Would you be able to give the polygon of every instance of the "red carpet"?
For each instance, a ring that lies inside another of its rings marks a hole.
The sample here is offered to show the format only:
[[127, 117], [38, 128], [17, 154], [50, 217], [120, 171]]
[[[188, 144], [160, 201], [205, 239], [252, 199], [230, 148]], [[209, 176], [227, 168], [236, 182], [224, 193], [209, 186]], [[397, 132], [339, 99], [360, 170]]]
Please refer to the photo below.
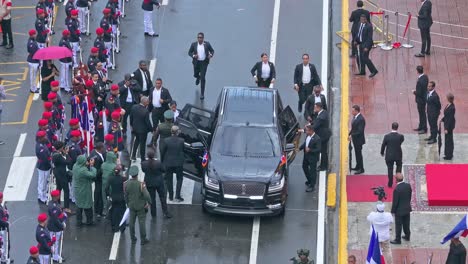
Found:
[[428, 204], [431, 206], [468, 206], [468, 193], [467, 189], [468, 183], [468, 164], [426, 164], [426, 175], [428, 198]]
[[[387, 187], [388, 178], [387, 175], [347, 175], [347, 194], [348, 202], [377, 202], [377, 197], [371, 188], [376, 187], [382, 186], [384, 187], [387, 197], [388, 198], [384, 201], [391, 202], [393, 197], [393, 189]], [[396, 183], [393, 184], [394, 188]]]

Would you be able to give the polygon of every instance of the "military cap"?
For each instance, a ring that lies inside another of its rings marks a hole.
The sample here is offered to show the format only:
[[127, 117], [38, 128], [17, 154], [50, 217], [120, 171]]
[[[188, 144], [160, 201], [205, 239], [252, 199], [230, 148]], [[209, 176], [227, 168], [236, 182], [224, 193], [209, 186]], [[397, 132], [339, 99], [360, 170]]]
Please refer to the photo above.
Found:
[[119, 90], [119, 86], [117, 84], [113, 84], [111, 87], [111, 89], [112, 91]]
[[164, 118], [167, 119], [172, 119], [174, 118], [174, 114], [172, 110], [166, 110], [164, 113]]
[[53, 80], [55, 81], [52, 81], [50, 85], [53, 87], [58, 87], [59, 85], [59, 81]]
[[72, 9], [74, 10], [71, 10], [70, 14], [71, 12], [71, 16], [77, 16], [79, 12], [78, 11], [77, 9]]
[[38, 126], [47, 126], [49, 122], [47, 119], [40, 119], [38, 122]]
[[36, 135], [38, 138], [41, 138], [46, 136], [46, 134], [47, 136], [46, 131], [41, 130], [37, 132]]
[[107, 136], [106, 134], [104, 138], [105, 140], [106, 141], [113, 141], [114, 139], [114, 135], [112, 134], [107, 134]]
[[42, 118], [44, 119], [48, 119], [52, 118], [52, 112], [48, 111], [44, 112], [43, 111]]
[[137, 176], [139, 172], [139, 168], [136, 166], [134, 165], [130, 167], [129, 170], [129, 175], [133, 177]]
[[60, 191], [58, 190], [53, 190], [52, 192], [51, 190], [51, 195], [52, 197], [56, 197], [60, 196]]
[[37, 247], [35, 246], [31, 246], [29, 250], [30, 254], [33, 255], [37, 254], [39, 251]]
[[70, 133], [71, 137], [81, 137], [81, 132], [78, 130], [72, 130]]
[[36, 30], [32, 29], [31, 30], [30, 29], [28, 33], [30, 37], [31, 36], [32, 36], [36, 34], [37, 33]]
[[40, 215], [39, 213], [37, 220], [38, 218], [38, 222], [45, 222], [47, 219], [47, 214], [43, 213], [41, 213]]
[[310, 252], [308, 249], [298, 249], [297, 252], [298, 256], [304, 255], [304, 256], [308, 257]]
[[47, 97], [49, 101], [50, 100], [53, 100], [57, 98], [57, 94], [54, 92], [50, 92]]
[[75, 118], [73, 118], [69, 120], [69, 124], [70, 126], [74, 126], [79, 124], [79, 119]]

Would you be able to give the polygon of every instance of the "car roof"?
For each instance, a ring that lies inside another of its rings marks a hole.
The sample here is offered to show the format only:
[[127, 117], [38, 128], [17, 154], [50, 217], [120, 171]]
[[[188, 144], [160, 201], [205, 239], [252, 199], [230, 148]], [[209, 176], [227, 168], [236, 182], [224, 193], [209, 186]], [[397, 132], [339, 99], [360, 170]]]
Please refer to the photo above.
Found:
[[275, 89], [248, 87], [225, 87], [222, 92], [223, 96], [222, 106], [220, 114], [222, 116], [221, 121], [232, 124], [255, 125], [271, 126], [275, 124], [275, 103], [277, 90]]

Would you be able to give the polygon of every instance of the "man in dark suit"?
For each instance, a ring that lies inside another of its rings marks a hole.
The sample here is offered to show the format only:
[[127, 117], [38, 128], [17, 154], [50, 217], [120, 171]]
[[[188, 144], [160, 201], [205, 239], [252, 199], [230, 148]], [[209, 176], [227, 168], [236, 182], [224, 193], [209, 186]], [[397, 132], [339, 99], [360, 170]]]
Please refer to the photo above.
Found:
[[204, 41], [204, 33], [200, 32], [197, 36], [197, 41], [192, 43], [187, 54], [192, 58], [192, 62], [194, 70], [194, 78], [196, 78], [195, 84], [198, 85], [201, 83], [201, 93], [200, 100], [204, 99], [205, 86], [206, 82], [205, 75], [206, 77], [207, 68], [210, 61], [214, 54], [214, 50], [211, 45], [208, 41]]
[[392, 131], [385, 135], [381, 147], [381, 156], [385, 156], [385, 160], [387, 165], [388, 171], [388, 187], [392, 188], [393, 182], [393, 167], [396, 163], [396, 173], [400, 173], [402, 168], [402, 150], [401, 146], [404, 141], [404, 135], [398, 133], [397, 131], [399, 126], [397, 122], [392, 122]]
[[[357, 9], [353, 11], [352, 12], [348, 21], [353, 23], [351, 29], [351, 33], [352, 39], [353, 41], [356, 37], [358, 33], [360, 24], [360, 18], [363, 13], [366, 17], [369, 22], [370, 20], [370, 12], [367, 10], [363, 9], [363, 1], [359, 0], [357, 2]], [[354, 43], [354, 40], [352, 43], [352, 52], [351, 56], [356, 56], [357, 54], [357, 47]]]
[[253, 76], [256, 83], [257, 83], [258, 87], [269, 88], [270, 84], [275, 82], [276, 74], [274, 63], [273, 63], [268, 60], [268, 56], [266, 53], [262, 53], [261, 58], [262, 60], [258, 62], [252, 67], [251, 72], [252, 76]]
[[365, 71], [366, 65], [370, 72], [369, 78], [374, 77], [378, 72], [378, 71], [372, 62], [369, 57], [370, 52], [373, 46], [373, 27], [368, 21], [365, 14], [361, 14], [361, 22], [358, 33], [354, 41], [355, 44], [358, 45], [360, 57], [359, 58], [359, 62], [360, 72], [356, 75], [366, 75]]
[[456, 120], [455, 119], [455, 113], [454, 96], [452, 93], [448, 93], [450, 94], [447, 94], [447, 99], [449, 103], [445, 108], [444, 111], [444, 115], [441, 121], [442, 122], [444, 123], [444, 135], [445, 133], [444, 142], [444, 160], [451, 160], [453, 157], [454, 144], [453, 139], [453, 131], [455, 127]]
[[130, 123], [132, 130], [132, 134], [136, 135], [133, 143], [131, 160], [136, 160], [136, 152], [139, 146], [140, 150], [140, 157], [143, 162], [145, 159], [146, 146], [147, 136], [148, 132], [152, 131], [152, 126], [149, 117], [149, 112], [147, 108], [149, 101], [148, 97], [144, 96], [140, 98], [140, 104], [134, 105], [131, 110], [130, 119]]
[[425, 55], [430, 55], [431, 38], [430, 35], [430, 28], [433, 23], [432, 16], [432, 4], [430, 0], [421, 0], [422, 4], [417, 16], [418, 20], [418, 28], [420, 29], [421, 39], [422, 44], [420, 53], [415, 55], [417, 57], [425, 57]]
[[105, 215], [103, 212], [102, 187], [102, 172], [101, 167], [105, 160], [105, 151], [103, 142], [97, 142], [93, 150], [90, 154], [90, 159], [94, 159], [94, 166], [96, 169], [96, 176], [94, 194], [94, 210], [98, 218]]
[[427, 90], [429, 79], [428, 81], [428, 76], [424, 74], [423, 66], [419, 65], [416, 68], [418, 74], [418, 78], [416, 86], [416, 90], [413, 90], [413, 94], [415, 95], [415, 100], [417, 104], [417, 108], [419, 117], [419, 126], [413, 131], [418, 131], [418, 134], [423, 134], [427, 133], [427, 125], [426, 110]]
[[315, 110], [314, 112], [315, 104], [317, 103], [321, 103], [323, 111], [324, 110], [328, 110], [327, 108], [327, 104], [325, 95], [321, 93], [322, 90], [320, 86], [315, 86], [314, 89], [314, 93], [309, 96], [308, 97], [305, 103], [304, 115], [305, 119], [311, 122], [313, 121], [316, 115]]
[[433, 144], [437, 142], [437, 138], [438, 128], [437, 123], [441, 108], [440, 98], [435, 90], [436, 85], [434, 81], [430, 81], [428, 85], [427, 104], [427, 117], [430, 128], [430, 137], [426, 138], [425, 140], [426, 140], [428, 144]]
[[313, 192], [316, 183], [317, 171], [317, 164], [319, 157], [321, 149], [321, 142], [320, 137], [316, 134], [312, 125], [306, 125], [305, 130], [306, 134], [306, 138], [304, 142], [300, 147], [300, 150], [304, 150], [304, 154], [302, 167], [307, 180], [306, 183], [307, 187], [306, 192]]
[[173, 174], [176, 173], [177, 184], [176, 185], [176, 200], [180, 202], [185, 201], [181, 196], [181, 190], [183, 179], [184, 150], [184, 138], [178, 137], [179, 131], [179, 127], [174, 125], [171, 129], [171, 136], [164, 139], [164, 144], [161, 145], [161, 157], [163, 157], [162, 161], [166, 171], [166, 182], [167, 190], [169, 194], [169, 200], [173, 200], [174, 195], [173, 188]]
[[132, 108], [135, 104], [139, 103], [139, 93], [141, 90], [138, 85], [136, 81], [132, 79], [130, 74], [125, 74], [124, 80], [119, 83], [119, 98], [121, 107], [125, 110], [125, 113], [122, 120], [122, 131], [125, 136], [127, 127], [127, 120], [130, 114]]
[[155, 82], [155, 87], [151, 88], [149, 96], [149, 108], [148, 108], [151, 113], [152, 117], [153, 126], [156, 130], [156, 128], [160, 122], [164, 122], [164, 118], [163, 115], [165, 111], [169, 109], [169, 103], [173, 100], [169, 92], [166, 88], [162, 86], [163, 82], [161, 78], [157, 78]]
[[309, 63], [309, 54], [303, 54], [302, 59], [303, 63], [296, 65], [294, 73], [294, 88], [298, 93], [299, 100], [298, 107], [298, 112], [302, 112], [302, 108], [304, 103], [308, 97], [308, 96], [312, 94], [313, 88], [318, 85], [321, 89], [321, 81], [316, 69], [315, 65]]
[[352, 107], [352, 111], [353, 119], [351, 125], [351, 130], [349, 133], [348, 141], [352, 141], [354, 147], [356, 159], [356, 167], [352, 168], [355, 172], [354, 174], [360, 174], [364, 173], [363, 159], [362, 152], [362, 148], [365, 143], [365, 127], [366, 123], [364, 118], [360, 112], [360, 108], [357, 104]]
[[321, 140], [321, 146], [320, 163], [319, 170], [327, 170], [328, 166], [328, 142], [331, 135], [331, 131], [329, 127], [329, 118], [328, 113], [323, 107], [321, 102], [316, 102], [314, 110], [316, 117], [312, 124], [314, 130]]
[[403, 240], [410, 241], [410, 222], [411, 202], [412, 190], [411, 185], [403, 181], [403, 177], [401, 173], [397, 173], [395, 177], [397, 182], [397, 184], [393, 192], [393, 197], [391, 213], [395, 216], [395, 232], [396, 236], [394, 240], [390, 241], [390, 243], [395, 244], [401, 244], [401, 235], [402, 227], [405, 234], [403, 237]]
[[147, 64], [147, 62], [143, 60], [142, 59], [139, 63], [139, 69], [135, 70], [133, 74], [133, 78], [137, 81], [138, 84], [141, 89], [139, 96], [143, 95], [144, 96], [148, 96], [149, 92], [152, 87], [152, 83], [151, 74], [148, 69]]

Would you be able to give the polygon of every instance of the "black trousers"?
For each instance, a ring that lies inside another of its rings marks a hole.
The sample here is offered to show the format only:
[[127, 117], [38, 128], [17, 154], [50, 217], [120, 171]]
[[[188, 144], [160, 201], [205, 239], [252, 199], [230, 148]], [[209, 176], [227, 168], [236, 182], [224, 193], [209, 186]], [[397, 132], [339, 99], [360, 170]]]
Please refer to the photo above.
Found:
[[258, 87], [265, 88], [269, 88], [272, 79], [268, 78], [269, 79], [264, 79], [260, 77], [256, 77], [258, 78], [257, 85]]
[[419, 118], [419, 122], [418, 129], [421, 130], [427, 131], [427, 125], [426, 108], [426, 104], [425, 102], [421, 103], [419, 102], [417, 103], [417, 107]]
[[150, 208], [152, 217], [156, 216], [156, 191], [158, 194], [161, 205], [163, 213], [166, 214], [168, 213], [166, 198], [166, 191], [164, 185], [165, 184], [159, 184], [161, 185], [151, 187], [147, 187], [149, 193], [151, 198], [151, 204]]
[[57, 189], [57, 190], [64, 193], [64, 208], [70, 208], [70, 191], [69, 187], [68, 180], [56, 179]]
[[200, 79], [201, 89], [201, 95], [204, 95], [205, 90], [206, 78], [205, 79], [208, 66], [208, 61], [200, 61], [196, 60], [193, 64], [194, 68], [194, 76], [196, 79]]
[[356, 56], [357, 54], [357, 46], [353, 40], [357, 38], [356, 37], [357, 33], [352, 33], [352, 39], [351, 43], [352, 51], [351, 55]]
[[406, 214], [408, 215], [395, 215], [395, 233], [396, 235], [395, 240], [400, 241], [401, 241], [401, 235], [402, 229], [403, 227], [403, 231], [406, 236], [406, 237], [410, 238], [410, 233], [411, 235], [410, 228], [410, 214]]
[[422, 44], [421, 49], [421, 53], [424, 54], [428, 54], [430, 53], [431, 39], [430, 32], [430, 28], [428, 28], [424, 29], [420, 28], [421, 40]]
[[391, 186], [393, 185], [393, 169], [395, 163], [396, 165], [396, 173], [400, 173], [402, 169], [402, 160], [386, 160], [386, 163], [388, 171], [388, 185]]
[[365, 74], [365, 69], [367, 65], [367, 67], [371, 73], [373, 73], [377, 72], [377, 70], [373, 63], [369, 57], [369, 56], [371, 49], [368, 49], [366, 52], [360, 45], [359, 49], [360, 55], [359, 62], [360, 68], [360, 72], [361, 74]]
[[313, 188], [315, 187], [317, 175], [317, 170], [318, 154], [314, 154], [307, 158], [304, 157], [302, 167], [306, 178], [310, 186]]
[[79, 226], [83, 224], [82, 219], [82, 215], [83, 211], [85, 212], [86, 216], [86, 223], [88, 224], [93, 222], [93, 213], [92, 208], [78, 208], [76, 214], [77, 212], [77, 225]]
[[356, 164], [356, 170], [364, 170], [363, 161], [362, 150], [362, 146], [364, 145], [354, 144], [353, 142], [355, 152]]
[[133, 105], [132, 103], [124, 103], [122, 107], [125, 111], [125, 113], [122, 120], [122, 132], [125, 133], [126, 133], [128, 125], [128, 118], [131, 112], [131, 109]]
[[158, 107], [160, 108], [153, 108], [152, 111], [151, 119], [152, 117], [153, 127], [155, 128], [159, 125], [157, 124], [164, 122], [164, 108], [162, 107]]
[[176, 196], [174, 197], [179, 198], [180, 196], [181, 188], [183, 181], [183, 167], [181, 166], [179, 167], [167, 167], [166, 170], [165, 178], [167, 189], [168, 194], [169, 192], [169, 197], [171, 200], [174, 196], [173, 185], [173, 175], [175, 172], [177, 181], [176, 186]]
[[100, 180], [95, 181], [94, 200], [94, 212], [98, 215], [102, 215], [103, 211], [102, 189], [102, 188], [102, 179]]
[[142, 161], [145, 160], [146, 147], [147, 135], [149, 133], [136, 133], [135, 135], [135, 139], [133, 143], [132, 152], [132, 156], [130, 157], [136, 157], [136, 154], [138, 147], [140, 151], [140, 157]]
[[120, 222], [122, 219], [126, 209], [126, 206], [125, 201], [116, 201], [112, 200], [112, 206], [110, 212], [111, 216], [111, 220], [112, 230], [115, 232], [125, 229], [125, 224], [120, 227], [119, 226]]
[[448, 130], [448, 132], [449, 133], [445, 134], [444, 143], [444, 156], [447, 158], [452, 158], [453, 156], [454, 145], [453, 136], [453, 130]]
[[309, 96], [313, 93], [314, 82], [312, 80], [311, 82], [307, 84], [303, 84], [299, 85], [299, 89], [298, 93], [299, 99], [299, 103], [300, 105], [304, 104], [308, 97]]
[[3, 44], [7, 45], [5, 44], [13, 45], [12, 29], [11, 24], [11, 20], [13, 19], [9, 19], [5, 20], [2, 20], [0, 24], [2, 29], [3, 35]]
[[438, 121], [438, 115], [433, 115], [435, 116], [429, 115], [427, 116], [430, 129], [430, 138], [434, 140], [438, 139], [437, 138], [438, 130], [437, 119]]
[[323, 169], [327, 169], [328, 167], [328, 143], [329, 139], [328, 139], [321, 141], [321, 146], [320, 163], [320, 168]]

